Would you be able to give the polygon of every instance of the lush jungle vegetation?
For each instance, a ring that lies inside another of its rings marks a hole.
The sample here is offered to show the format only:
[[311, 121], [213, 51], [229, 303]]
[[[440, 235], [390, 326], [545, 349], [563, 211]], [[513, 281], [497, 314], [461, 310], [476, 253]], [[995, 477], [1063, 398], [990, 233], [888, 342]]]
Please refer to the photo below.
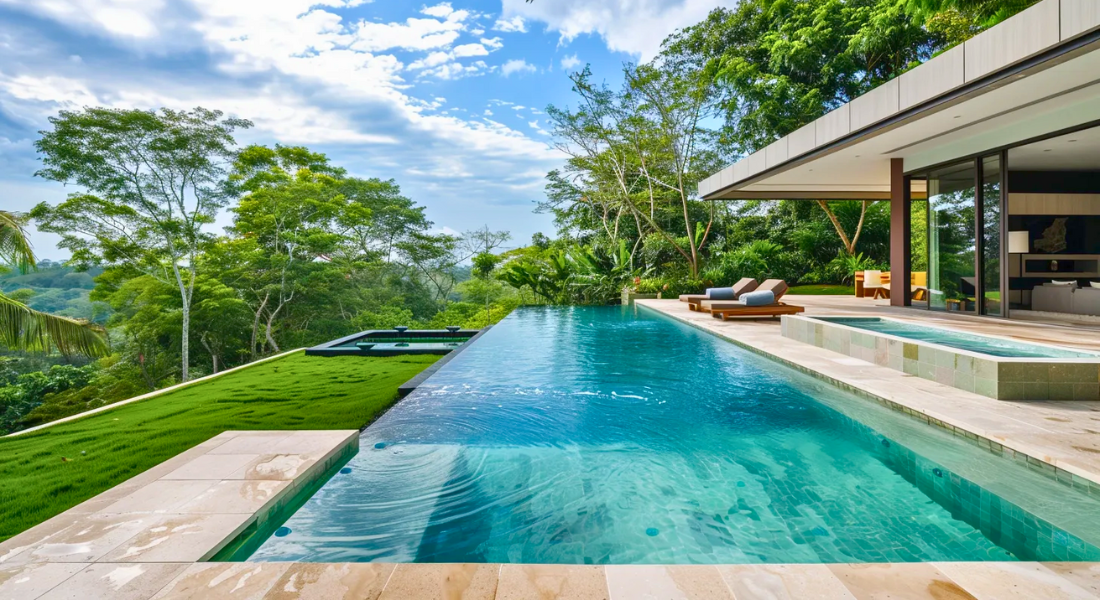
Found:
[[[356, 177], [308, 147], [237, 145], [234, 136], [252, 123], [208, 109], [151, 111], [95, 108], [60, 112], [35, 144], [43, 165], [37, 176], [83, 190], [57, 205], [42, 204], [26, 215], [0, 214], [0, 262], [12, 263], [0, 286], [0, 432], [16, 430], [271, 355], [370, 328], [480, 326], [497, 321], [520, 303], [613, 303], [624, 288], [675, 295], [748, 277], [781, 278], [811, 293], [846, 292], [855, 270], [887, 266], [889, 229], [888, 206], [874, 201], [795, 200], [703, 202], [696, 195], [699, 180], [1030, 5], [1032, 0], [743, 0], [734, 8], [713, 10], [704, 21], [673, 34], [650, 63], [624, 65], [620, 73], [593, 73], [588, 67], [572, 74], [574, 102], [546, 109], [563, 165], [547, 175], [546, 193], [536, 210], [553, 215], [556, 231], [519, 241], [487, 228], [457, 236], [438, 233], [420, 206], [391, 179]], [[60, 237], [71, 258], [65, 265], [37, 264], [19, 234], [27, 221]], [[924, 257], [925, 231], [915, 226], [914, 255]], [[944, 214], [941, 220], [948, 234], [966, 215]], [[212, 227], [215, 215], [228, 213], [233, 223], [222, 231]], [[940, 231], [941, 247], [955, 239]]]

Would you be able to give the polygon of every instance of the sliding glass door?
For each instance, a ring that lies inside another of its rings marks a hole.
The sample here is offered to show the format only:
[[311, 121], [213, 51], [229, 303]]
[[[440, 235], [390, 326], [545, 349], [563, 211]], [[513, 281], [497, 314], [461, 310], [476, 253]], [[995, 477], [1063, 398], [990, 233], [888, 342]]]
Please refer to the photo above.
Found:
[[976, 313], [993, 316], [1007, 316], [1007, 304], [1002, 301], [1004, 239], [1003, 161], [999, 153], [932, 170], [927, 176], [927, 224], [926, 235], [928, 305], [929, 309]]
[[1001, 290], [1002, 222], [1001, 181], [1002, 169], [1000, 155], [994, 155], [981, 158], [981, 195], [979, 200], [981, 204], [981, 262], [980, 266], [982, 289], [981, 314], [993, 316], [1005, 316], [1007, 290]]
[[976, 309], [977, 282], [975, 278], [976, 260], [976, 184], [977, 176], [975, 160], [930, 171], [928, 178], [928, 300], [930, 309], [972, 312]]

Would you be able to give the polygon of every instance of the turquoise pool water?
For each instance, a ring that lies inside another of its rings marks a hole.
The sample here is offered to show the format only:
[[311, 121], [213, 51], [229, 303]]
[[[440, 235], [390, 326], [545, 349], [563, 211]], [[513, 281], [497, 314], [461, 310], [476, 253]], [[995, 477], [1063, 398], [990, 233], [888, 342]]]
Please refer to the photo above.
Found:
[[1091, 497], [924, 424], [833, 388], [712, 336], [647, 311], [601, 308], [520, 308], [441, 368], [429, 381], [364, 431], [359, 452], [250, 556], [250, 560], [583, 563], [750, 563], [1013, 560], [1098, 560], [1100, 503]]
[[1023, 343], [980, 335], [959, 332], [933, 327], [909, 324], [899, 321], [874, 317], [814, 317], [815, 319], [861, 329], [920, 341], [924, 341], [954, 348], [999, 357], [1038, 358], [1085, 358], [1100, 359], [1098, 354], [1059, 348]]

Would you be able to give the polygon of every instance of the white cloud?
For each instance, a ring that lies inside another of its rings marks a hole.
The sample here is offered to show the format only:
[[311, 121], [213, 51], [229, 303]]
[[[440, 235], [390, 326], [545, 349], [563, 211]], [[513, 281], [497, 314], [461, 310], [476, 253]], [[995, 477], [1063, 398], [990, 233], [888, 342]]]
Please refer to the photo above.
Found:
[[539, 124], [538, 120], [528, 121], [528, 126], [535, 130], [535, 132], [541, 135], [550, 136], [549, 132], [542, 128]]
[[434, 68], [424, 70], [421, 74], [421, 77], [430, 76], [445, 80], [451, 80], [480, 74], [492, 69], [483, 61], [476, 61], [466, 65], [456, 62], [451, 62], [440, 65]]
[[577, 57], [576, 53], [572, 55], [569, 55], [562, 58], [560, 62], [562, 69], [569, 70], [573, 70], [583, 62]]
[[456, 40], [464, 28], [464, 21], [469, 14], [464, 11], [454, 11], [449, 14], [445, 20], [410, 18], [403, 23], [378, 23], [361, 21], [355, 34], [356, 39], [349, 47], [362, 52], [374, 52], [398, 48], [408, 50], [426, 50], [448, 46]]
[[82, 29], [102, 30], [111, 36], [127, 39], [151, 39], [161, 32], [158, 26], [160, 14], [166, 9], [164, 0], [46, 0], [31, 2], [20, 0], [0, 0], [0, 4], [16, 5], [41, 16], [74, 24]]
[[507, 77], [515, 73], [534, 72], [538, 69], [534, 66], [522, 59], [512, 59], [505, 62], [501, 67], [501, 72], [503, 76]]
[[423, 14], [435, 17], [444, 18], [453, 13], [454, 11], [450, 2], [444, 2], [433, 6], [423, 8], [420, 12]]
[[526, 33], [527, 30], [524, 18], [519, 15], [515, 15], [510, 18], [501, 18], [497, 20], [493, 26], [493, 30], [509, 33]]
[[601, 36], [610, 50], [624, 52], [646, 60], [653, 58], [659, 50], [661, 42], [676, 30], [702, 21], [711, 10], [720, 6], [733, 7], [738, 0], [609, 0], [605, 2], [594, 2], [590, 0], [563, 0], [527, 2], [523, 0], [503, 0], [503, 11], [501, 19], [522, 19], [546, 23], [549, 30], [559, 33], [561, 44], [567, 44], [581, 34], [595, 34]]
[[[111, 40], [110, 52], [96, 52], [104, 42], [82, 39], [79, 48], [50, 43], [46, 28], [19, 30], [26, 40], [3, 34], [19, 44], [0, 46], [0, 110], [21, 133], [8, 139], [33, 138], [33, 131], [47, 127], [46, 118], [61, 109], [89, 105], [135, 108], [206, 106], [255, 121], [256, 127], [237, 135], [239, 142], [305, 144], [326, 153], [355, 175], [397, 177], [409, 195], [456, 227], [478, 226], [468, 220], [470, 190], [502, 207], [495, 215], [509, 214], [527, 236], [530, 222], [549, 224], [549, 219], [530, 214], [531, 203], [540, 193], [545, 173], [559, 164], [562, 156], [520, 123], [516, 129], [470, 113], [440, 114], [443, 98], [419, 93], [413, 76], [455, 78], [497, 70], [479, 59], [464, 65], [454, 60], [481, 57], [501, 47], [500, 38], [471, 38], [479, 41], [455, 46], [479, 17], [468, 11], [431, 6], [418, 15], [392, 23], [350, 20], [342, 10], [363, 0], [189, 0], [186, 12], [157, 0], [51, 0], [34, 3], [13, 3], [13, 10], [33, 12], [67, 27]], [[0, 161], [0, 190], [10, 189], [11, 181], [30, 180], [34, 165], [33, 150], [0, 143], [0, 154], [19, 153]], [[154, 31], [122, 31], [96, 7], [115, 7], [144, 14]], [[170, 55], [185, 46], [183, 57], [204, 56], [184, 76], [139, 58], [149, 52]], [[510, 62], [509, 73], [534, 70], [523, 60]], [[74, 49], [85, 57], [82, 65], [67, 60]]]
[[458, 57], [486, 56], [490, 53], [481, 43], [471, 43], [457, 46], [453, 50], [453, 56]]
[[490, 110], [489, 109], [485, 109], [483, 114], [487, 117], [492, 116], [493, 116], [493, 112]]

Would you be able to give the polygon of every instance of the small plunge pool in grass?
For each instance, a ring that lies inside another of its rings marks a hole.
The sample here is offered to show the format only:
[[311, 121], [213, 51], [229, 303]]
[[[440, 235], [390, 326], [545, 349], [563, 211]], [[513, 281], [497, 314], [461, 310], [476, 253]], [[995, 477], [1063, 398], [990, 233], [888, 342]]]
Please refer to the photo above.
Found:
[[1100, 560], [1100, 503], [1082, 482], [1062, 482], [964, 440], [643, 308], [520, 308], [472, 344], [362, 434], [360, 451], [267, 539], [247, 546], [252, 561], [496, 562], [589, 564], [910, 562], [917, 561]]

